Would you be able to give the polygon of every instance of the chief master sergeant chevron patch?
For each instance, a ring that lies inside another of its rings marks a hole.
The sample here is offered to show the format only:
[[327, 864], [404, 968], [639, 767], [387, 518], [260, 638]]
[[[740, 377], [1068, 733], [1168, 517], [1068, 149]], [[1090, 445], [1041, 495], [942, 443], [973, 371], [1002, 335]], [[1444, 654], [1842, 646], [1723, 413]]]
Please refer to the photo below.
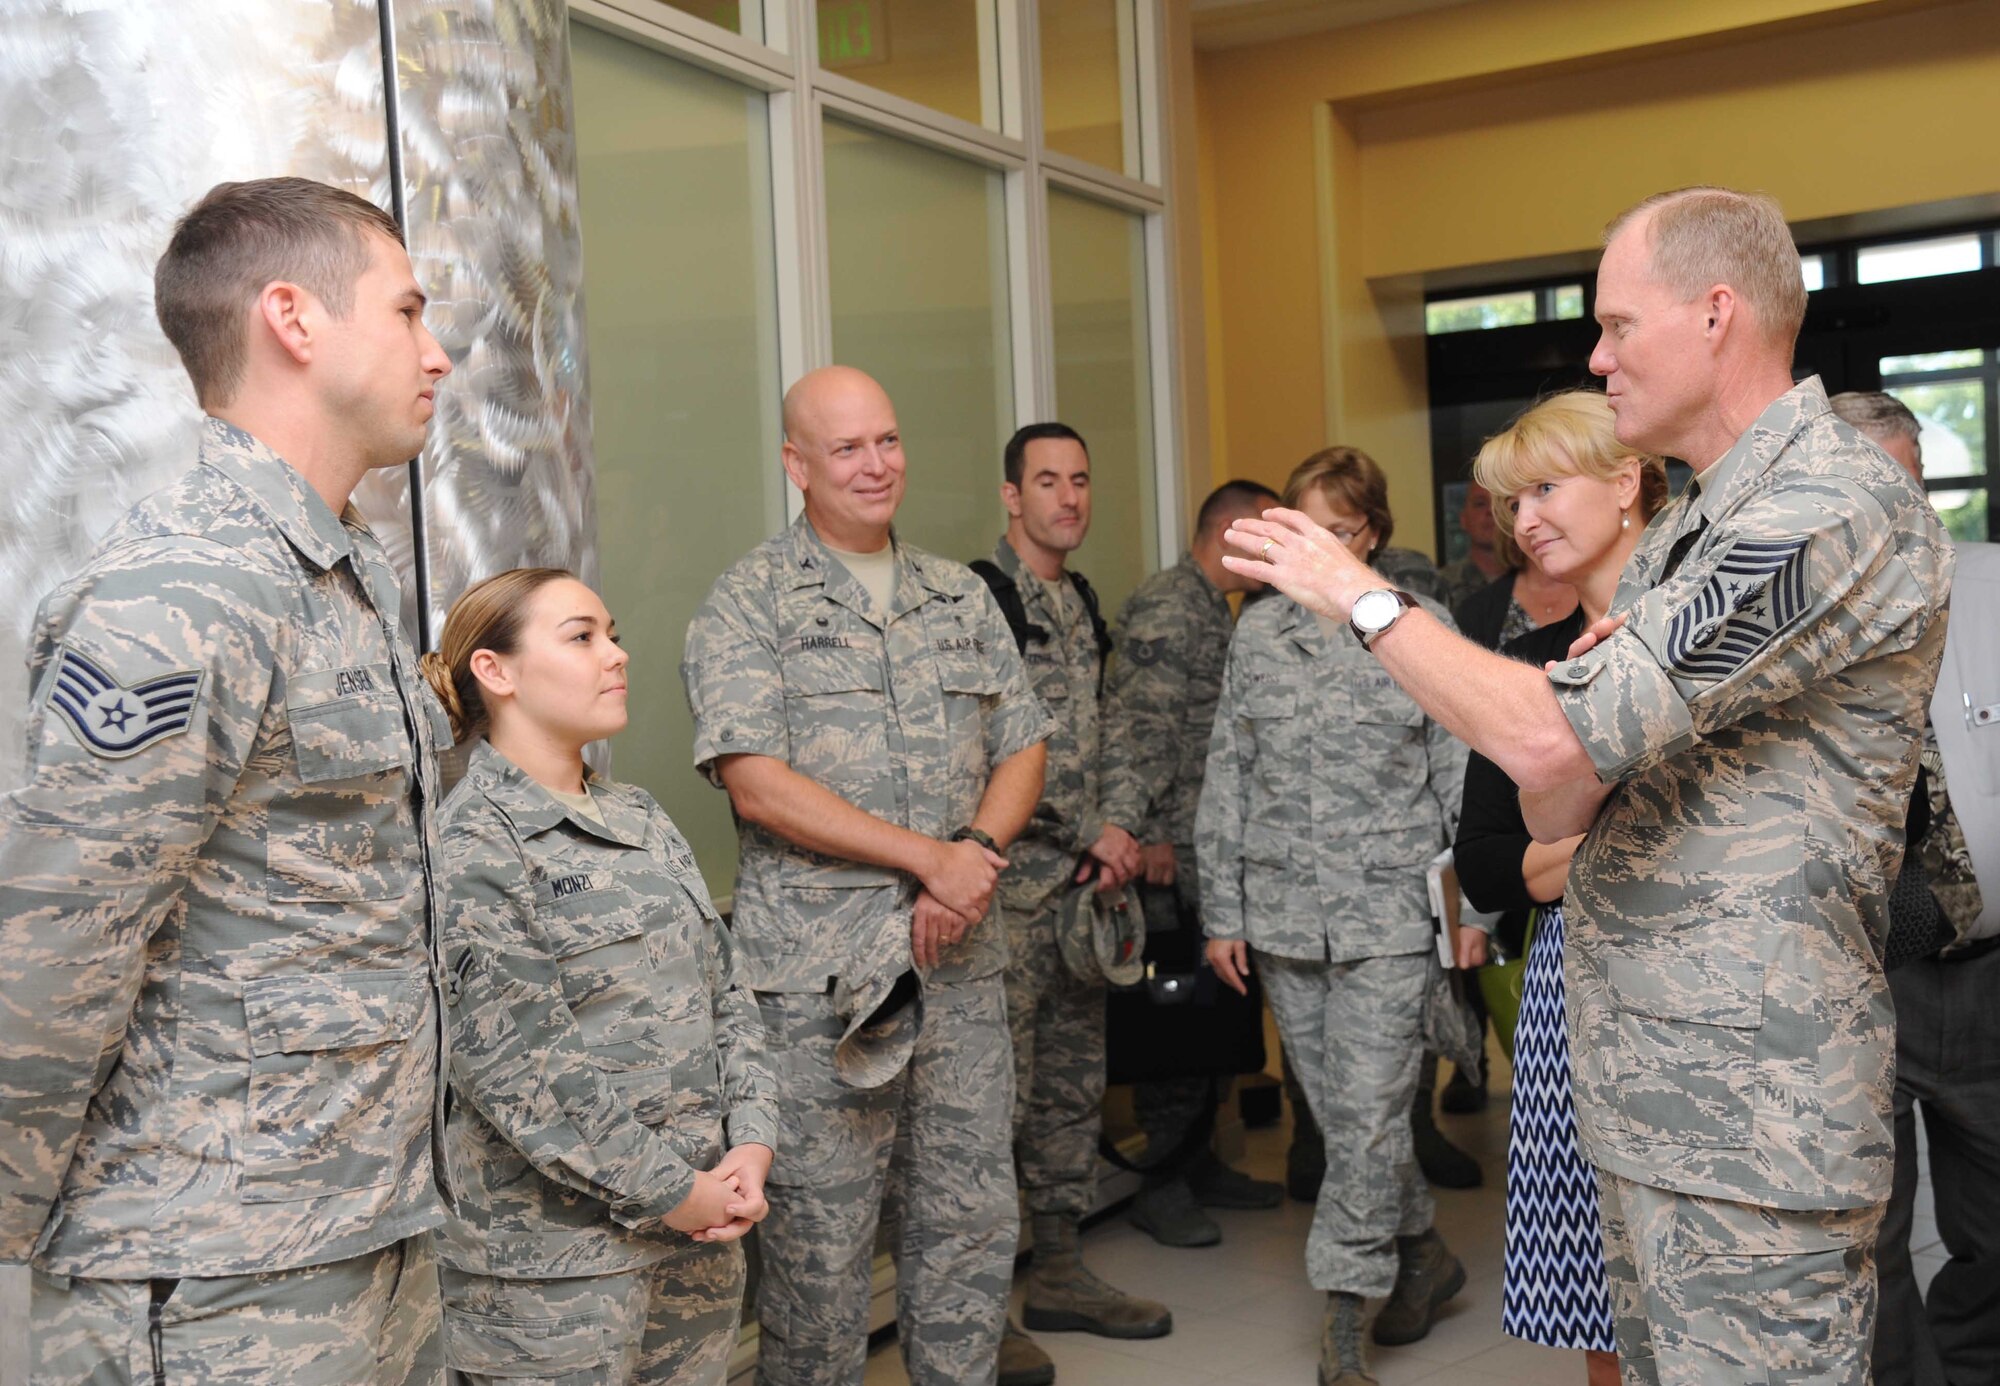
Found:
[[1727, 678], [1807, 608], [1805, 553], [1808, 537], [1791, 539], [1737, 539], [1702, 588], [1671, 619], [1666, 638], [1667, 663], [1677, 673], [1716, 681]]

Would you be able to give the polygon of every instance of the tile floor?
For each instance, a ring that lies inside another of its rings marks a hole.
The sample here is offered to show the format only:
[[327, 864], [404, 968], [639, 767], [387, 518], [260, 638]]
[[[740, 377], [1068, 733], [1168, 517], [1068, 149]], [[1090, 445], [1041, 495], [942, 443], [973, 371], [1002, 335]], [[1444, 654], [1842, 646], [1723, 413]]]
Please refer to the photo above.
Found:
[[[1114, 1212], [1084, 1233], [1085, 1254], [1093, 1269], [1121, 1287], [1167, 1302], [1175, 1313], [1175, 1331], [1166, 1338], [1122, 1343], [1080, 1334], [1043, 1334], [1038, 1339], [1057, 1364], [1059, 1386], [1310, 1386], [1314, 1382], [1324, 1298], [1304, 1282], [1301, 1261], [1311, 1209], [1289, 1201], [1274, 1212], [1219, 1212], [1225, 1240], [1213, 1249], [1162, 1249]], [[1405, 1348], [1372, 1348], [1374, 1372], [1385, 1386], [1503, 1386], [1582, 1386], [1582, 1354], [1546, 1349], [1507, 1337], [1499, 1328], [1507, 1116], [1506, 1067], [1498, 1061], [1491, 1103], [1482, 1115], [1439, 1118], [1451, 1138], [1479, 1159], [1487, 1175], [1484, 1188], [1465, 1192], [1437, 1191], [1438, 1227], [1468, 1269], [1468, 1283], [1425, 1340]], [[1288, 1128], [1282, 1125], [1248, 1133], [1244, 1166], [1260, 1177], [1281, 1179]], [[1918, 1274], [1926, 1281], [1943, 1262], [1926, 1179], [1914, 1233]], [[908, 1380], [890, 1334], [873, 1351], [865, 1380], [871, 1386], [905, 1386]]]

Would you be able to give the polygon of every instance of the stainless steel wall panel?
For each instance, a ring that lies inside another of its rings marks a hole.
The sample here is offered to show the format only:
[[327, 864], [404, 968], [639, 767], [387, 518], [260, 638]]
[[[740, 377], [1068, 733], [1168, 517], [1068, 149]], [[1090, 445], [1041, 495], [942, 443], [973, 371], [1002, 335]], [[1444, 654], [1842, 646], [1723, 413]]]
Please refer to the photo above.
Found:
[[430, 322], [457, 365], [444, 390], [424, 463], [433, 630], [456, 593], [481, 576], [524, 563], [568, 566], [595, 582], [595, 533], [573, 119], [569, 90], [567, 7], [561, 0], [392, 0], [397, 69], [396, 119], [400, 129], [409, 239], [418, 274], [433, 298]]
[[[373, 0], [168, 0], [164, 3], [83, 5], [67, 0], [0, 0], [0, 416], [8, 423], [9, 451], [0, 498], [0, 784], [11, 784], [20, 770], [26, 698], [25, 643], [40, 594], [70, 574], [129, 505], [179, 474], [192, 460], [200, 417], [190, 387], [153, 317], [150, 274], [176, 217], [214, 182], [290, 172], [338, 185], [388, 205], [379, 17]], [[385, 538], [408, 559], [407, 512], [372, 489], [363, 506]]]

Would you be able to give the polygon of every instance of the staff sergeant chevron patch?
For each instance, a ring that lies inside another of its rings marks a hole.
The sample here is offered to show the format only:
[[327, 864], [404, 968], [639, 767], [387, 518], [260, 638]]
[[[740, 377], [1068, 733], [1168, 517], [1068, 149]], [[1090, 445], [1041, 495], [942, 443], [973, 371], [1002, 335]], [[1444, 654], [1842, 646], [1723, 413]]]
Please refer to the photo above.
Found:
[[1675, 614], [1667, 631], [1666, 652], [1669, 667], [1679, 674], [1707, 680], [1726, 679], [1807, 608], [1805, 552], [1808, 538], [1778, 540], [1740, 539], [1733, 544], [1700, 591]]
[[94, 661], [65, 645], [61, 649], [49, 702], [87, 749], [104, 758], [122, 758], [136, 754], [166, 737], [185, 731], [192, 722], [194, 705], [204, 676], [199, 670], [176, 671], [132, 686], [123, 685]]

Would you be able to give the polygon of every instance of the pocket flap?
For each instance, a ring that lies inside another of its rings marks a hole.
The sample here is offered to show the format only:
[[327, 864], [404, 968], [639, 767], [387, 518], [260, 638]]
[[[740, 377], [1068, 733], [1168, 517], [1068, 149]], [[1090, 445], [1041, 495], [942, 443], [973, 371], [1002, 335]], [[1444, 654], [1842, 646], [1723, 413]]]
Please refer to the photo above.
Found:
[[1289, 863], [1289, 837], [1282, 830], [1255, 824], [1245, 826], [1243, 844], [1243, 856], [1245, 860], [1267, 865], [1285, 866]]
[[561, 959], [644, 935], [647, 915], [624, 885], [609, 884], [574, 894], [544, 900], [538, 890], [536, 914], [553, 956]]
[[1658, 953], [1613, 956], [1608, 960], [1606, 978], [1618, 1010], [1659, 1019], [1755, 1030], [1763, 1025], [1763, 964], [1753, 962], [1680, 958]]
[[817, 648], [807, 647], [785, 661], [783, 673], [786, 696], [812, 696], [859, 692], [881, 692], [884, 687], [884, 674], [879, 654], [874, 650], [855, 647]]
[[1422, 708], [1394, 682], [1381, 675], [1374, 675], [1352, 689], [1353, 715], [1356, 722], [1380, 725], [1415, 726], [1423, 722]]
[[488, 1377], [546, 1379], [610, 1364], [612, 1347], [602, 1313], [586, 1313], [551, 1319], [534, 1319], [493, 1316], [447, 1307], [443, 1314], [446, 1361], [452, 1371]]
[[343, 780], [410, 766], [410, 738], [389, 664], [384, 663], [293, 675], [286, 688], [286, 711], [300, 777], [308, 783]]
[[1253, 684], [1244, 691], [1241, 704], [1242, 714], [1246, 719], [1272, 719], [1293, 717], [1296, 712], [1298, 695], [1296, 689], [1282, 684]]
[[280, 1053], [322, 1052], [405, 1040], [415, 1031], [424, 1014], [428, 983], [424, 968], [389, 971], [361, 971], [254, 979], [244, 985], [244, 1004], [252, 1054], [261, 1058]]
[[1444, 844], [1441, 826], [1426, 825], [1422, 827], [1395, 829], [1358, 834], [1354, 839], [1359, 860], [1365, 868], [1390, 868], [1427, 866]]

